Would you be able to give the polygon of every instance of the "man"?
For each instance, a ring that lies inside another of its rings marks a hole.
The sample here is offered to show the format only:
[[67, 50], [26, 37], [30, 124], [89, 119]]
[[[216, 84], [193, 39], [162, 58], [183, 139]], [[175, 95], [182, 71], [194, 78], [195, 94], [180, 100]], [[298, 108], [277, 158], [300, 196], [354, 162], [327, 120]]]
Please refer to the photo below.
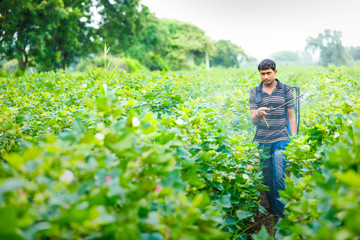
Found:
[[254, 141], [259, 143], [259, 148], [264, 151], [263, 156], [267, 157], [262, 160], [264, 183], [270, 189], [265, 193], [270, 206], [270, 213], [274, 215], [276, 222], [284, 217], [283, 212], [284, 205], [279, 200], [279, 190], [285, 190], [285, 181], [284, 183], [286, 163], [284, 154], [280, 151], [284, 151], [289, 140], [289, 136], [287, 122], [289, 122], [289, 128], [292, 137], [296, 134], [296, 126], [294, 109], [295, 105], [294, 101], [290, 102], [285, 106], [270, 112], [270, 107], [275, 108], [294, 98], [291, 87], [279, 81], [276, 77], [277, 72], [276, 68], [276, 64], [273, 60], [265, 59], [257, 66], [262, 80], [261, 84], [250, 91], [250, 106], [252, 123], [257, 126]]

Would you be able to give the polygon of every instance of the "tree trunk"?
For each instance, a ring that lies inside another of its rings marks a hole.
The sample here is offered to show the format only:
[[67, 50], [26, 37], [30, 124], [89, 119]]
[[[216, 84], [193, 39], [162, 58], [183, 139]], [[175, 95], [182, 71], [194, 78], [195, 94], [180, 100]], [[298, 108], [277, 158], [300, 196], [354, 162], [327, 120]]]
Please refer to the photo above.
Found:
[[66, 57], [65, 50], [63, 50], [62, 53], [62, 68], [65, 72], [66, 64]]
[[24, 71], [26, 67], [28, 60], [28, 55], [26, 54], [25, 53], [23, 58], [22, 56], [18, 61], [18, 66], [21, 71]]

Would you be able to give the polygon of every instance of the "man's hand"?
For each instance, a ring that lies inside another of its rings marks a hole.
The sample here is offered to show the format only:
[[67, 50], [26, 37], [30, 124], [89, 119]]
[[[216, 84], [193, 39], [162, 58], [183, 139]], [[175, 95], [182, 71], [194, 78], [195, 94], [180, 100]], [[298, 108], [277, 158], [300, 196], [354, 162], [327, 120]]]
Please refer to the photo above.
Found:
[[270, 111], [270, 109], [266, 107], [263, 107], [259, 108], [255, 110], [251, 110], [251, 115], [252, 123], [255, 125], [257, 125], [259, 120], [261, 116], [266, 116], [270, 114], [271, 113], [269, 113], [265, 111]]
[[256, 110], [254, 111], [256, 111], [256, 115], [259, 116], [266, 116], [270, 114], [271, 113], [266, 112], [269, 111], [270, 111], [270, 109], [266, 107], [261, 107]]

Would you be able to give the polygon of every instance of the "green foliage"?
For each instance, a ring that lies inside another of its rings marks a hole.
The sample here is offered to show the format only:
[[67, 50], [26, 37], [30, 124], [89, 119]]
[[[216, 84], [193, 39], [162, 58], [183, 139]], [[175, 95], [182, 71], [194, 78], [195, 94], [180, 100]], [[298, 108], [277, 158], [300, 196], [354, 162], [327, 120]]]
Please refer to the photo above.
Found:
[[[147, 68], [145, 67], [139, 62], [135, 59], [133, 59], [129, 57], [119, 57], [112, 55], [107, 55], [107, 70], [111, 72], [114, 70], [116, 71], [120, 71], [122, 70], [130, 72], [137, 71], [147, 71]], [[104, 55], [99, 55], [92, 58], [90, 57], [81, 60], [77, 66], [78, 71], [82, 72], [91, 71], [94, 69], [100, 68], [104, 68]]]
[[169, 69], [168, 65], [165, 62], [161, 56], [157, 55], [153, 54], [155, 53], [149, 52], [151, 53], [148, 53], [145, 59], [145, 65], [151, 70], [155, 70], [168, 71]]
[[[217, 217], [220, 213], [208, 204], [205, 193], [198, 195], [192, 200], [179, 188], [174, 188], [169, 184], [163, 188], [159, 180], [178, 171], [173, 163], [176, 157], [164, 144], [149, 145], [152, 132], [149, 128], [154, 121], [149, 114], [140, 119], [143, 124], [138, 126], [131, 117], [114, 121], [108, 126], [99, 124], [94, 128], [88, 128], [78, 120], [73, 121], [72, 129], [63, 129], [57, 137], [50, 135], [36, 148], [25, 148], [22, 155], [14, 154], [5, 156], [7, 168], [11, 167], [13, 176], [2, 182], [1, 205], [10, 204], [15, 208], [7, 209], [6, 216], [12, 216], [14, 222], [4, 223], [6, 227], [17, 222], [7, 234], [11, 236], [21, 236], [28, 239], [36, 237], [69, 238], [79, 238], [84, 236], [100, 238], [120, 238], [126, 236], [137, 239], [152, 239], [156, 235], [163, 239], [163, 236], [176, 238], [183, 237], [201, 238], [205, 239], [218, 238], [225, 235], [215, 228], [220, 223]], [[14, 230], [21, 229], [20, 233]], [[40, 209], [46, 209], [45, 213]]]
[[[38, 6], [42, 6], [38, 10], [39, 23], [38, 27], [43, 30], [40, 41], [37, 43], [38, 47], [34, 57], [36, 61], [38, 69], [48, 71], [58, 69], [65, 69], [79, 57], [88, 53], [89, 49], [91, 49], [91, 43], [90, 39], [92, 32], [94, 29], [86, 25], [90, 23], [90, 15], [89, 11], [92, 1], [88, 0], [83, 2], [75, 1], [55, 1], [43, 2]], [[82, 19], [86, 19], [86, 21], [82, 21]], [[85, 48], [86, 45], [88, 49]]]
[[[107, 238], [118, 238], [124, 232], [130, 232], [135, 239], [166, 238], [223, 239], [230, 236], [225, 233], [240, 234], [248, 229], [246, 222], [251, 221], [254, 213], [259, 210], [266, 211], [259, 206], [259, 190], [263, 189], [255, 144], [249, 144], [245, 134], [250, 131], [248, 119], [234, 118], [232, 113], [246, 111], [247, 96], [239, 97], [236, 88], [245, 93], [251, 86], [246, 78], [232, 77], [232, 81], [226, 81], [222, 74], [206, 75], [151, 73], [126, 73], [121, 71], [110, 74], [98, 69], [82, 74], [46, 73], [27, 75], [20, 78], [2, 78], [1, 93], [2, 99], [0, 127], [1, 153], [0, 182], [1, 206], [12, 211], [4, 213], [14, 220], [7, 225], [11, 237], [36, 238], [82, 238], [86, 237]], [[210, 94], [220, 91], [226, 93], [230, 88], [233, 92], [232, 96]], [[15, 222], [15, 227], [9, 226]]]
[[213, 66], [233, 67], [235, 68], [239, 67], [239, 60], [240, 56], [246, 58], [248, 58], [244, 51], [240, 47], [233, 43], [229, 40], [220, 40], [214, 43], [214, 52], [211, 56], [210, 61], [210, 65]]
[[124, 59], [124, 60], [126, 64], [127, 70], [131, 72], [138, 71], [144, 71], [149, 70], [141, 64], [138, 60], [127, 57], [125, 58]]
[[154, 16], [146, 6], [142, 5], [140, 17], [141, 29], [138, 30], [139, 37], [133, 41], [131, 46], [123, 51], [125, 54], [140, 61], [144, 65], [151, 70], [162, 70], [167, 71], [169, 68], [163, 59], [166, 55], [168, 40], [167, 31], [164, 25], [159, 23], [161, 22]]
[[[137, 33], [140, 28], [140, 12], [138, 9], [139, 5], [137, 1], [114, 1], [114, 5], [108, 1], [65, 1], [61, 0], [43, 1], [39, 3], [36, 1], [26, 1], [19, 0], [15, 1], [2, 1], [0, 6], [1, 12], [0, 24], [2, 29], [0, 37], [2, 43], [0, 47], [1, 52], [5, 54], [7, 59], [18, 59], [20, 69], [25, 69], [28, 63], [33, 63], [39, 71], [47, 70], [65, 69], [75, 62], [81, 57], [85, 57], [90, 53], [96, 52], [103, 47], [102, 41], [106, 40], [112, 47], [115, 53], [119, 53], [129, 48], [138, 37]], [[102, 18], [97, 30], [91, 25], [92, 7], [97, 7]]]
[[[251, 143], [254, 132], [248, 109], [248, 93], [259, 82], [257, 70], [230, 70], [218, 69], [202, 74], [163, 72], [112, 72], [113, 58], [107, 72], [97, 68], [83, 73], [66, 74], [62, 71], [56, 72], [27, 74], [17, 78], [1, 78], [0, 91], [0, 142], [0, 213], [6, 221], [0, 219], [0, 238], [9, 239], [81, 238], [114, 239], [127, 237], [134, 239], [244, 239], [253, 233], [249, 228], [255, 224], [254, 215], [267, 212], [260, 204], [260, 190], [264, 190], [260, 168], [260, 155], [255, 144]], [[286, 239], [354, 239], [358, 234], [359, 186], [360, 122], [358, 116], [360, 112], [358, 80], [360, 69], [354, 66], [350, 68], [306, 68], [281, 68], [281, 79], [288, 79], [287, 84], [301, 86], [309, 95], [302, 103], [301, 134], [293, 138], [286, 152], [290, 174], [286, 179], [287, 190], [280, 193], [285, 205], [285, 217], [277, 226], [277, 236]], [[263, 227], [252, 239], [272, 239]], [[98, 63], [104, 67], [104, 56]], [[111, 56], [107, 55], [107, 66]]]
[[360, 121], [356, 120], [349, 128], [343, 131], [342, 137], [338, 137], [338, 142], [333, 145], [328, 145], [323, 158], [324, 163], [321, 168], [321, 174], [317, 172], [298, 179], [293, 176], [287, 180], [287, 191], [281, 195], [287, 202], [286, 208], [287, 216], [279, 225], [280, 233], [284, 236], [284, 239], [310, 239], [352, 239], [359, 235], [359, 231], [357, 227], [360, 219], [353, 214], [359, 211], [359, 182], [360, 178], [358, 161], [360, 145]]
[[2, 40], [1, 51], [5, 53], [7, 59], [17, 58], [20, 70], [24, 70], [29, 63], [33, 62], [40, 70], [53, 70], [61, 68], [65, 69], [70, 63], [74, 62], [75, 58], [80, 56], [82, 47], [90, 44], [89, 35], [92, 31], [90, 27], [86, 27], [86, 22], [80, 21], [81, 17], [90, 17], [89, 8], [92, 1], [77, 1], [73, 3], [68, 1], [43, 1], [39, 4], [38, 1], [25, 1], [19, 0], [15, 1], [2, 1], [0, 6], [1, 12], [0, 24], [3, 30], [0, 34], [0, 39]]
[[[39, 71], [64, 70], [77, 64], [79, 60], [100, 53], [105, 43], [112, 47], [112, 54], [124, 56], [131, 69], [142, 69], [140, 65], [144, 65], [147, 69], [164, 71], [173, 70], [187, 70], [204, 64], [206, 53], [211, 55], [214, 49], [210, 40], [201, 29], [191, 24], [173, 20], [160, 20], [145, 6], [138, 1], [103, 0], [95, 1], [88, 0], [84, 1], [67, 1], [63, 0], [35, 1], [14, 0], [16, 1], [1, 1], [0, 6], [0, 38], [1, 42], [0, 49], [0, 55], [8, 60], [17, 59], [20, 76], [29, 65]], [[215, 57], [219, 64], [226, 67], [238, 65], [237, 58], [239, 54], [245, 56], [240, 47], [230, 44], [228, 49], [219, 50]], [[100, 20], [93, 18], [95, 11]], [[132, 59], [136, 59], [140, 64], [136, 63]]]
[[166, 56], [166, 60], [168, 63], [171, 69], [175, 70], [186, 69], [190, 69], [194, 64], [198, 65], [205, 61], [205, 57], [206, 51], [208, 51], [212, 48], [210, 40], [205, 34], [205, 32], [194, 25], [190, 23], [181, 22], [174, 20], [162, 19], [161, 22], [165, 27], [167, 29], [168, 45]]
[[[280, 236], [284, 239], [352, 239], [360, 234], [353, 226], [358, 224], [358, 219], [351, 214], [357, 212], [360, 207], [358, 203], [359, 188], [355, 188], [359, 172], [358, 160], [359, 148], [359, 121], [360, 105], [356, 100], [359, 96], [359, 87], [356, 79], [358, 75], [350, 76], [338, 69], [330, 68], [328, 72], [317, 75], [312, 83], [313, 94], [307, 100], [308, 104], [303, 107], [303, 136], [294, 138], [287, 149], [287, 156], [291, 175], [286, 180], [286, 191], [280, 194], [286, 204], [285, 209], [285, 219], [278, 224]], [[308, 106], [315, 102], [322, 102], [315, 109]]]
[[352, 47], [348, 48], [348, 51], [350, 55], [355, 61], [359, 61], [360, 59], [360, 46], [358, 47]]
[[254, 240], [272, 240], [273, 238], [269, 236], [269, 235], [265, 227], [263, 226], [262, 226], [259, 232], [260, 233], [255, 234], [252, 236]]
[[101, 20], [96, 34], [103, 39], [102, 45], [106, 42], [110, 46], [111, 46], [114, 54], [118, 54], [125, 51], [127, 49], [132, 46], [134, 41], [136, 41], [141, 33], [142, 26], [141, 17], [141, 12], [139, 11], [140, 5], [138, 0], [127, 0], [123, 1], [117, 0], [112, 1], [104, 0], [97, 1], [97, 6]]
[[1, 1], [0, 6], [0, 27], [1, 25], [0, 37], [1, 43], [0, 48], [0, 52], [4, 54], [8, 60], [15, 58], [18, 60], [19, 68], [24, 69], [29, 62], [37, 42], [40, 40], [40, 31], [37, 27], [39, 19], [35, 17], [37, 14], [37, 8], [33, 1], [15, 0], [17, 1]]

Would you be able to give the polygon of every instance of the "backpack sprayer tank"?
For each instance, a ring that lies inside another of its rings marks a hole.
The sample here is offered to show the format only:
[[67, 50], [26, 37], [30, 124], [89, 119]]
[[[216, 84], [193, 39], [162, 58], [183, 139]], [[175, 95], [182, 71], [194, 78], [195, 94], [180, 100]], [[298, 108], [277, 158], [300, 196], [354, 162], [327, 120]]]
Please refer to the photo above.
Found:
[[[270, 106], [270, 111], [267, 111], [270, 113], [275, 110], [282, 107], [287, 105], [289, 103], [293, 101], [296, 101], [296, 106], [295, 115], [297, 126], [297, 133], [299, 133], [300, 119], [300, 98], [304, 96], [304, 94], [300, 95], [300, 87], [291, 87], [296, 90], [296, 98], [293, 99], [288, 101], [281, 105], [275, 108], [271, 107]], [[290, 132], [289, 127], [289, 123], [287, 123], [289, 132]], [[286, 115], [287, 115], [289, 114], [286, 111]], [[287, 117], [288, 120], [288, 116]]]

